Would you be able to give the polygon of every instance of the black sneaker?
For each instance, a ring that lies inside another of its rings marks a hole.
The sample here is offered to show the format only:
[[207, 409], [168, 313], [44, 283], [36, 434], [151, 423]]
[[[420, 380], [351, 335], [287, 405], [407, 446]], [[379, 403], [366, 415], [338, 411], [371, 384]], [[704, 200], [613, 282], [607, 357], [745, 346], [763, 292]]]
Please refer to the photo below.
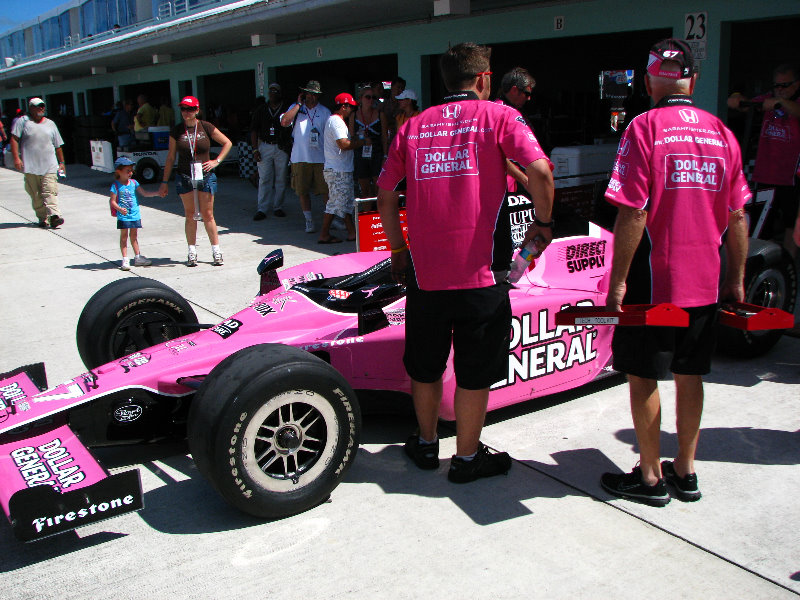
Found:
[[63, 218], [61, 216], [57, 215], [53, 215], [50, 217], [49, 224], [51, 229], [55, 229], [61, 225], [65, 222]]
[[698, 479], [696, 473], [687, 474], [685, 477], [679, 477], [676, 472], [672, 461], [663, 461], [661, 464], [662, 473], [667, 483], [673, 486], [679, 499], [686, 502], [697, 501], [702, 497], [698, 487]]
[[47, 221], [38, 221], [38, 227], [43, 228], [47, 228], [48, 226], [48, 225]]
[[404, 451], [412, 460], [418, 468], [425, 470], [433, 470], [438, 468], [439, 464], [439, 439], [430, 444], [420, 444], [418, 434], [413, 434], [408, 439], [404, 446]]
[[619, 497], [637, 500], [653, 506], [664, 506], [670, 502], [670, 497], [667, 491], [665, 479], [659, 479], [655, 485], [646, 485], [642, 480], [640, 467], [636, 466], [631, 473], [620, 474], [616, 473], [606, 473], [601, 476], [601, 486], [611, 494]]
[[475, 457], [469, 461], [453, 456], [448, 474], [448, 480], [455, 483], [468, 483], [484, 477], [489, 477], [507, 473], [511, 467], [511, 459], [508, 453], [504, 452], [493, 453], [483, 444], [479, 442], [478, 450]]
[[254, 214], [253, 219], [254, 221], [258, 221], [263, 220], [267, 218], [267, 216], [264, 212], [260, 211], [258, 211]]
[[286, 212], [281, 209], [277, 209], [274, 211], [274, 215], [281, 218], [284, 217], [286, 217]]

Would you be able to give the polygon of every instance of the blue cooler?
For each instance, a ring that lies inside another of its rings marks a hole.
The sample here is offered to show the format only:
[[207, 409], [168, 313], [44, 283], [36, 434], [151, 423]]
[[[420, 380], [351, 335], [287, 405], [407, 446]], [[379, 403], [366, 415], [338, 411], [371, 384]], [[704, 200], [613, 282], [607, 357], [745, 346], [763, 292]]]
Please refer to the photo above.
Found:
[[169, 141], [169, 134], [170, 128], [167, 126], [152, 126], [148, 128], [151, 137], [154, 150], [164, 150], [168, 149]]

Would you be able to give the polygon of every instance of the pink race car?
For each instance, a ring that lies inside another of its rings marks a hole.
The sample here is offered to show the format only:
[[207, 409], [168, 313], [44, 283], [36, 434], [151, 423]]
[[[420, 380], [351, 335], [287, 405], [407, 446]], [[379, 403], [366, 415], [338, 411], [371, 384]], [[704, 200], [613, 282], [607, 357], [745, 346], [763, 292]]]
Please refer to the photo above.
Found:
[[[404, 288], [390, 279], [388, 252], [346, 254], [322, 259], [282, 270], [282, 251], [276, 250], [260, 263], [261, 290], [248, 307], [215, 326], [199, 325], [191, 305], [171, 288], [151, 279], [125, 278], [105, 286], [92, 297], [81, 314], [77, 329], [77, 346], [88, 372], [48, 390], [43, 364], [20, 368], [0, 376], [0, 502], [19, 540], [34, 540], [143, 507], [138, 470], [109, 475], [86, 447], [149, 441], [186, 435], [197, 468], [230, 504], [252, 515], [272, 519], [304, 511], [326, 500], [355, 458], [361, 426], [359, 403], [374, 390], [411, 391], [401, 358], [404, 344]], [[555, 314], [564, 307], [602, 305], [611, 261], [612, 233], [585, 220], [573, 235], [556, 239], [510, 292], [513, 314], [507, 377], [493, 385], [489, 401], [490, 410], [580, 386], [609, 373], [611, 327], [555, 326]], [[454, 372], [447, 368], [441, 418], [453, 419]]]

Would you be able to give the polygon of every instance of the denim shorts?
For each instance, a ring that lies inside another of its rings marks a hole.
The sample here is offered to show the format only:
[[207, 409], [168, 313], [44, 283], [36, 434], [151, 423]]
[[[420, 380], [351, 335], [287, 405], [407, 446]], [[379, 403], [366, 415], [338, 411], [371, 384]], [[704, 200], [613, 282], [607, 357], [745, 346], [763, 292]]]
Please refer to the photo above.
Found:
[[138, 229], [142, 227], [141, 220], [136, 220], [134, 221], [118, 219], [117, 222], [117, 229]]
[[[216, 196], [217, 188], [217, 175], [212, 171], [205, 174], [203, 181], [198, 183], [197, 189], [201, 192], [206, 192]], [[177, 184], [177, 191], [179, 195], [190, 193], [194, 190], [190, 176], [178, 173], [176, 182]]]

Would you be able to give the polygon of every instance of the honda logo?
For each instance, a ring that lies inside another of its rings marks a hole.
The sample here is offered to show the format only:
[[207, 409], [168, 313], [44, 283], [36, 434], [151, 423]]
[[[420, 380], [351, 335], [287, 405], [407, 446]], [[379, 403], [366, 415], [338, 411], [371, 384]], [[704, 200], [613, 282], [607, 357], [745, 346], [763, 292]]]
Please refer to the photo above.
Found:
[[443, 109], [443, 118], [452, 119], [456, 119], [459, 117], [461, 110], [461, 106], [456, 104], [447, 104]]
[[699, 123], [699, 118], [697, 114], [694, 110], [688, 109], [679, 109], [679, 114], [682, 120], [687, 123], [694, 124]]

